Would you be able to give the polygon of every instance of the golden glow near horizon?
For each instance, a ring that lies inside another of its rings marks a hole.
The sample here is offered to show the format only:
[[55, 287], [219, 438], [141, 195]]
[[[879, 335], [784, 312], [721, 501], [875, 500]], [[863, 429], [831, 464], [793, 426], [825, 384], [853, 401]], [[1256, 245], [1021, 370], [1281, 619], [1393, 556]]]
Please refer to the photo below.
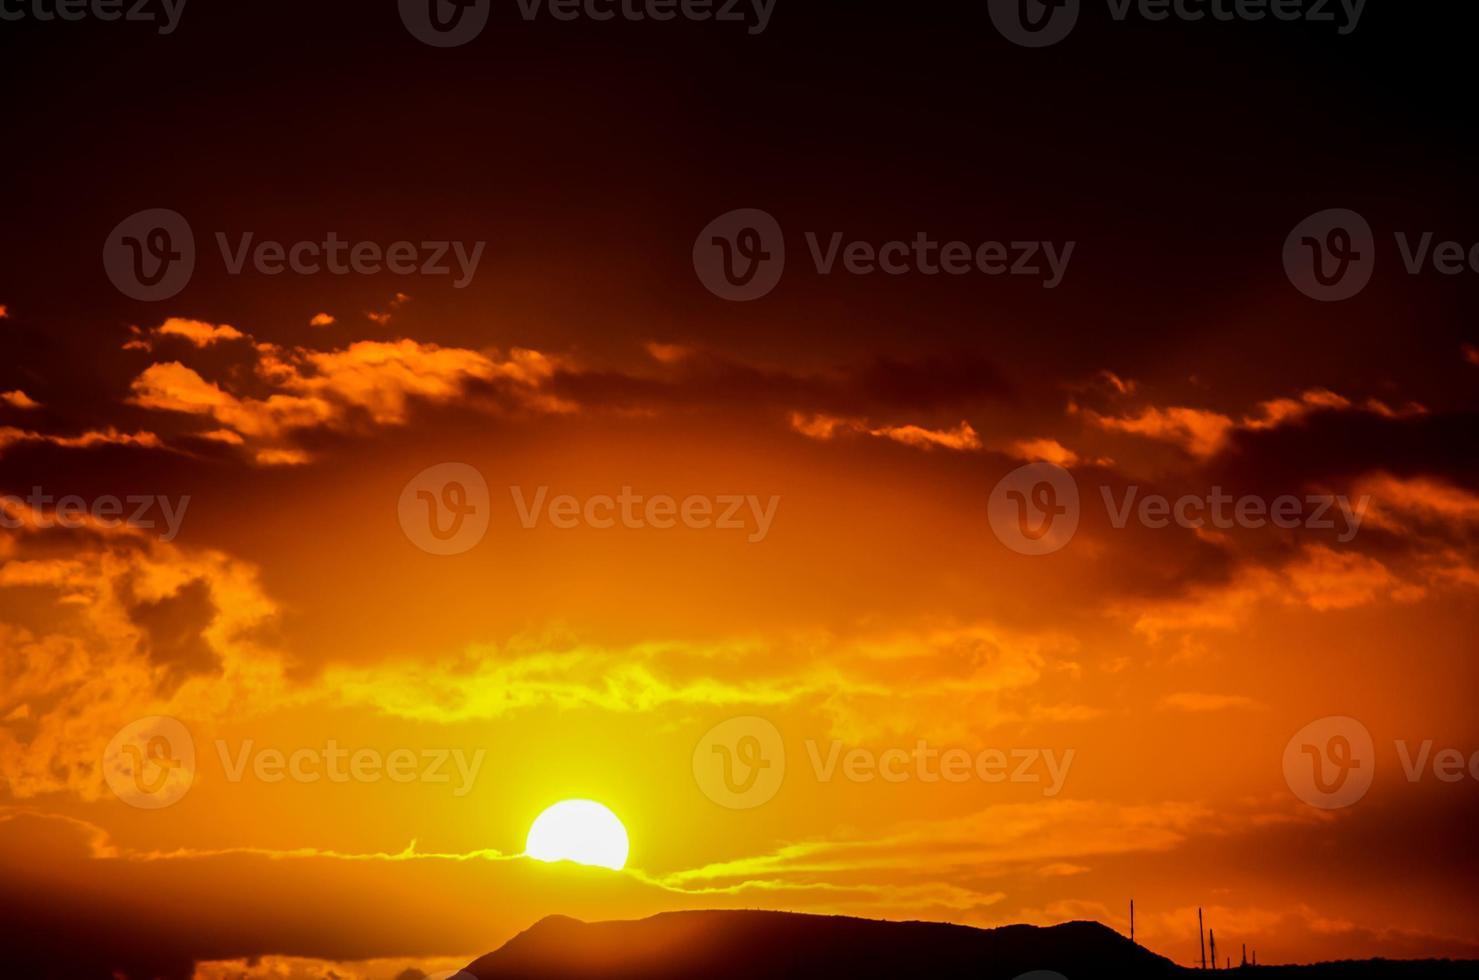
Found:
[[[30, 477], [0, 509], [0, 647], [10, 653], [0, 690], [0, 759], [11, 797], [0, 803], [0, 878], [44, 882], [58, 908], [77, 894], [175, 932], [185, 954], [216, 964], [207, 936], [243, 933], [265, 957], [303, 948], [298, 928], [275, 910], [311, 907], [333, 963], [203, 966], [202, 979], [337, 974], [379, 980], [464, 965], [551, 914], [599, 922], [688, 909], [757, 907], [986, 926], [1095, 919], [1127, 934], [1133, 897], [1136, 941], [1183, 964], [1198, 959], [1198, 908], [1220, 940], [1291, 960], [1470, 952], [1473, 927], [1443, 834], [1465, 814], [1472, 782], [1448, 783], [1453, 754], [1473, 755], [1479, 491], [1440, 469], [1388, 474], [1364, 454], [1318, 474], [1327, 528], [1272, 524], [1287, 502], [1313, 521], [1309, 495], [1284, 475], [1286, 443], [1317, 427], [1424, 435], [1432, 417], [1391, 407], [1357, 379], [1324, 390], [1218, 376], [1219, 394], [1190, 400], [1150, 364], [1135, 377], [1066, 375], [1076, 410], [1046, 404], [1021, 420], [990, 407], [828, 406], [840, 381], [732, 355], [658, 347], [585, 367], [566, 348], [490, 352], [406, 315], [400, 340], [359, 332], [272, 340], [245, 316], [232, 325], [166, 317], [117, 339], [135, 359], [118, 383], [152, 404], [148, 428], [104, 411], [87, 432], [23, 430], [5, 450]], [[1429, 832], [1405, 858], [1403, 906], [1364, 886], [1383, 868], [1343, 859], [1367, 841], [1409, 825]], [[1073, 534], [1031, 536], [1055, 505], [1020, 480], [1056, 462], [1060, 505], [1080, 501]], [[108, 476], [126, 463], [161, 480], [142, 524], [117, 526], [130, 487]], [[72, 478], [45, 468], [92, 464], [100, 495], [63, 504]], [[1203, 527], [1156, 519], [1152, 503], [1194, 497]], [[712, 389], [715, 372], [758, 385], [762, 406]], [[270, 894], [260, 911], [201, 896]], [[225, 456], [176, 473], [205, 440]], [[446, 959], [354, 964], [426, 949]], [[1421, 670], [1388, 655], [1420, 650]]]
[[553, 805], [540, 814], [531, 827], [528, 835], [525, 852], [528, 857], [547, 862], [569, 861], [578, 864], [620, 870], [625, 866], [629, 851], [629, 839], [625, 828], [618, 817], [606, 806], [590, 800], [568, 800]]

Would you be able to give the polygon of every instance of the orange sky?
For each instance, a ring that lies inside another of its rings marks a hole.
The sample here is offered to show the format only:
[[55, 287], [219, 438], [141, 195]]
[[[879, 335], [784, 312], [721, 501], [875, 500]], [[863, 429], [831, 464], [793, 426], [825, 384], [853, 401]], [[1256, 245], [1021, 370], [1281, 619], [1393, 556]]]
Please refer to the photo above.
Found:
[[[1225, 949], [1255, 948], [1262, 963], [1357, 957], [1479, 956], [1474, 637], [1479, 636], [1479, 428], [1473, 270], [1406, 269], [1400, 245], [1424, 234], [1473, 248], [1470, 39], [1465, 6], [1373, 5], [1349, 37], [1314, 24], [1114, 21], [1089, 4], [1071, 39], [1037, 51], [1003, 40], [983, 5], [779, 2], [766, 26], [523, 18], [503, 3], [475, 43], [436, 48], [407, 32], [394, 5], [262, 1], [188, 9], [170, 36], [135, 23], [6, 22], [0, 76], [9, 87], [0, 187], [0, 943], [164, 977], [389, 980], [463, 966], [547, 914], [630, 918], [672, 909], [750, 907], [994, 925], [1096, 919], [1126, 933], [1182, 965], [1197, 958], [1199, 906]], [[921, 237], [940, 243], [1055, 242], [1059, 276], [819, 271], [810, 242], [859, 242], [874, 254]], [[1280, 261], [1290, 235], [1328, 208], [1356, 209], [1372, 231], [1366, 289], [1343, 302], [1317, 302]], [[245, 235], [258, 243], [445, 243], [454, 274], [281, 272], [230, 257]], [[551, 803], [579, 797], [609, 805], [631, 836], [625, 871], [547, 865], [520, 857], [531, 822]], [[782, 234], [787, 262], [772, 291], [742, 303], [713, 290], [714, 231], [739, 209], [763, 209]], [[194, 233], [194, 273], [165, 297], [120, 287], [133, 214], [174, 210]], [[1417, 49], [1424, 71], [1393, 71]]]
[[[152, 486], [191, 496], [173, 541], [161, 529], [44, 528], [57, 510], [10, 499], [0, 578], [7, 655], [0, 747], [9, 786], [0, 824], [8, 879], [200, 938], [203, 949], [361, 963], [365, 976], [479, 954], [546, 913], [629, 917], [671, 908], [752, 906], [989, 924], [1095, 918], [1127, 931], [1128, 900], [1137, 899], [1137, 939], [1181, 963], [1193, 957], [1198, 905], [1226, 941], [1250, 942], [1267, 962], [1331, 956], [1473, 954], [1472, 916], [1442, 835], [1472, 814], [1474, 782], [1404, 777], [1394, 741], [1470, 751], [1477, 496], [1441, 472], [1340, 466], [1280, 484], [1280, 439], [1325, 439], [1349, 426], [1428, 439], [1443, 423], [1414, 390], [1394, 409], [1361, 391], [1271, 390], [1236, 411], [1165, 401], [1154, 384], [1106, 373], [1062, 380], [1060, 409], [1023, 422], [991, 393], [957, 392], [948, 408], [860, 411], [892, 372], [946, 373], [940, 364], [790, 373], [691, 345], [635, 352], [626, 367], [605, 367], [564, 351], [471, 349], [428, 340], [411, 304], [387, 324], [301, 329], [293, 346], [259, 340], [253, 328], [166, 319], [120, 336], [134, 359], [126, 400], [148, 425], [96, 445], [45, 446], [59, 435], [16, 419], [8, 453], [58, 452], [105, 472], [162, 464]], [[1209, 493], [1219, 483], [1256, 492], [1369, 496], [1359, 533], [1320, 529], [1115, 527], [1102, 495]], [[986, 504], [998, 479], [1041, 456], [1065, 463], [1082, 496], [1079, 530], [1060, 552], [1019, 555], [993, 533]], [[1294, 733], [1325, 716], [1356, 717], [1375, 740], [1375, 784], [1356, 805], [1326, 812], [1296, 798], [1281, 760]], [[98, 762], [121, 727], [160, 714], [184, 724], [198, 753], [188, 793], [162, 810], [131, 807], [108, 788]], [[519, 514], [544, 486], [556, 495], [753, 497], [771, 521], [742, 506], [739, 528], [642, 526], [640, 503], [629, 526], [524, 527]], [[475, 468], [488, 483], [486, 536], [460, 555], [420, 551], [398, 518], [397, 499], [421, 470], [450, 461]], [[546, 805], [568, 797], [599, 799], [623, 818], [633, 843], [625, 873], [561, 870], [518, 858], [529, 823]], [[742, 810], [720, 804], [693, 759], [710, 729], [734, 717], [785, 762], [784, 778]], [[242, 758], [331, 747], [414, 753], [411, 781], [264, 781]], [[887, 780], [842, 759], [893, 756]], [[994, 749], [1003, 777], [982, 779], [974, 761]], [[438, 753], [449, 778], [418, 778]], [[940, 777], [947, 751], [968, 775]]]

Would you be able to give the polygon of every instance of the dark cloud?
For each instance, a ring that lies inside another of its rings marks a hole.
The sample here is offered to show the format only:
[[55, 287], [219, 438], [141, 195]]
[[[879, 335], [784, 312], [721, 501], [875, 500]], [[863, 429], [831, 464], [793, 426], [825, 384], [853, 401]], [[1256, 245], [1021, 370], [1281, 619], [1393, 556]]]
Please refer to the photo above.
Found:
[[940, 413], [966, 412], [1006, 400], [1012, 392], [994, 363], [965, 351], [952, 358], [905, 359], [880, 356], [864, 362], [811, 373], [761, 367], [710, 352], [698, 351], [679, 359], [671, 369], [653, 376], [618, 372], [565, 370], [555, 376], [554, 391], [585, 406], [619, 408], [702, 407], [760, 411], [817, 411], [847, 415], [894, 416], [910, 421]]
[[[162, 670], [161, 694], [168, 696], [188, 677], [214, 673], [220, 669], [220, 659], [203, 634], [215, 619], [216, 611], [209, 584], [202, 578], [184, 584], [174, 593], [159, 600], [126, 602], [130, 620], [143, 631], [140, 651]], [[133, 583], [123, 583], [124, 592], [133, 593]]]
[[1471, 411], [1438, 412], [1395, 419], [1371, 412], [1321, 411], [1295, 423], [1259, 431], [1241, 430], [1232, 435], [1229, 447], [1212, 463], [1207, 476], [1224, 484], [1269, 492], [1294, 492], [1304, 487], [1343, 482], [1378, 470], [1402, 477], [1435, 476], [1472, 489], [1479, 488], [1479, 414]]

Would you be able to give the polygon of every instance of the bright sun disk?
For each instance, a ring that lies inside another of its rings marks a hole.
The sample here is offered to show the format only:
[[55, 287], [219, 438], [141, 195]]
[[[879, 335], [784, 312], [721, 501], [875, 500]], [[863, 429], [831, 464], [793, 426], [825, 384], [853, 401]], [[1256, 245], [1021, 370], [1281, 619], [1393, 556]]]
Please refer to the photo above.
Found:
[[580, 864], [619, 870], [625, 865], [629, 850], [628, 835], [622, 823], [610, 809], [599, 803], [588, 800], [567, 800], [551, 806], [538, 816], [529, 830], [525, 852], [528, 857], [547, 862], [568, 861]]

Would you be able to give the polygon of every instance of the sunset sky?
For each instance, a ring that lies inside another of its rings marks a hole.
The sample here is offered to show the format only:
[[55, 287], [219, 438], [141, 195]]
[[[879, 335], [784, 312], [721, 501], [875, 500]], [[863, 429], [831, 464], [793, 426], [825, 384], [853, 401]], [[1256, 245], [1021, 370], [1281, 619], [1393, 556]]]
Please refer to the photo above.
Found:
[[[1096, 919], [1126, 933], [1182, 965], [1198, 958], [1198, 906], [1227, 951], [1247, 942], [1265, 963], [1356, 957], [1479, 956], [1475, 638], [1479, 636], [1478, 271], [1407, 273], [1395, 235], [1479, 243], [1459, 55], [1461, 13], [1372, 8], [1348, 38], [1314, 24], [1115, 23], [1093, 5], [1070, 40], [1044, 51], [1012, 46], [980, 15], [864, 2], [779, 2], [763, 33], [728, 23], [527, 20], [501, 2], [481, 37], [453, 50], [420, 43], [385, 2], [188, 7], [172, 35], [132, 23], [0, 23], [7, 91], [0, 277], [0, 670], [0, 936], [37, 958], [190, 977], [390, 977], [458, 968], [550, 913], [602, 920], [697, 908], [761, 908], [990, 925]], [[1073, 241], [1061, 283], [1012, 276], [819, 273], [807, 242]], [[485, 242], [474, 275], [231, 273], [216, 238], [322, 243], [330, 231], [348, 242]], [[1106, 501], [1106, 497], [1364, 498], [1358, 529], [1331, 508], [1332, 527], [1117, 527]], [[1292, 286], [1280, 257], [1291, 228], [1328, 207], [1359, 211], [1375, 233], [1376, 275], [1357, 298], [1322, 304]], [[736, 303], [705, 289], [693, 253], [706, 225], [742, 207], [765, 210], [785, 232], [786, 272], [767, 296]], [[178, 211], [194, 230], [195, 274], [175, 296], [143, 302], [115, 289], [101, 256], [121, 221], [154, 207]], [[1000, 480], [1035, 461], [1062, 467], [1081, 496], [1077, 534], [1051, 555], [1020, 554], [994, 533], [989, 503]], [[1352, 805], [1324, 810], [1299, 797], [1284, 760], [1295, 733], [1326, 718], [1355, 718], [1372, 736], [1374, 782]], [[101, 765], [115, 734], [156, 715], [184, 726], [197, 757], [188, 793], [153, 810], [119, 798]], [[486, 480], [486, 535], [459, 555], [431, 555], [404, 525], [419, 473], [452, 462]], [[235, 759], [332, 746], [447, 760], [447, 781], [231, 779]], [[632, 849], [622, 872], [521, 857], [534, 818], [567, 799], [599, 800], [622, 820]], [[1031, 753], [1042, 781], [962, 779], [818, 777], [836, 750]], [[743, 809], [722, 804], [694, 766], [730, 719], [780, 738], [786, 771], [770, 798]], [[539, 496], [741, 499], [734, 528], [519, 516]], [[151, 527], [54, 526], [67, 497], [159, 497]], [[1433, 755], [1458, 750], [1461, 779], [1438, 778]], [[1405, 47], [1428, 51], [1422, 73], [1391, 66]], [[1410, 780], [1397, 741], [1429, 760]], [[1045, 757], [1068, 765], [1051, 789]]]

